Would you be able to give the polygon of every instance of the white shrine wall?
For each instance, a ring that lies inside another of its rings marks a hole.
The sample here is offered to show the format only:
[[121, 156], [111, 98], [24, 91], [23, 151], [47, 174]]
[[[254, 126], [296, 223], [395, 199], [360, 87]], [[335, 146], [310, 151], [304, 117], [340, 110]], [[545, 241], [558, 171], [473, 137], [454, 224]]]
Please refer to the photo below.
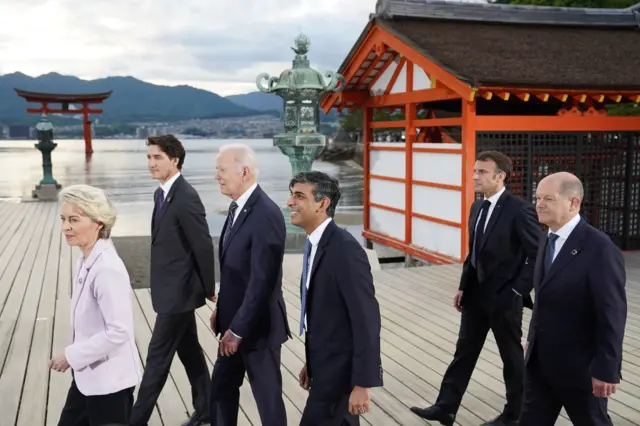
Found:
[[[411, 208], [411, 244], [432, 252], [458, 259], [461, 257], [462, 185], [462, 153], [460, 144], [450, 143], [413, 143], [412, 203]], [[369, 214], [371, 231], [405, 242], [406, 206], [405, 180], [406, 176], [406, 156], [404, 142], [373, 142], [369, 151], [370, 178], [369, 189]], [[393, 147], [399, 150], [388, 150]]]

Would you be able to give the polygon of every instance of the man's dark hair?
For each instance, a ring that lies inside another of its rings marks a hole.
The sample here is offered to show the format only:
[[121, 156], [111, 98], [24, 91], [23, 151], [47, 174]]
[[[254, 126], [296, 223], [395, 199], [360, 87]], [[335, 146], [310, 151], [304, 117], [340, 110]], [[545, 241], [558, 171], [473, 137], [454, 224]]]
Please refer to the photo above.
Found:
[[170, 159], [178, 158], [178, 162], [177, 166], [178, 170], [181, 170], [186, 154], [183, 145], [180, 140], [171, 134], [148, 137], [146, 144], [147, 146], [154, 145], [158, 146]]
[[328, 216], [333, 218], [335, 213], [336, 208], [341, 195], [340, 188], [338, 180], [322, 172], [316, 171], [311, 171], [307, 172], [300, 172], [291, 179], [289, 186], [290, 191], [296, 183], [311, 184], [313, 187], [313, 193], [315, 201], [318, 202], [325, 198], [329, 198], [330, 202], [326, 212]]
[[498, 172], [504, 172], [506, 176], [504, 181], [507, 182], [513, 170], [513, 164], [510, 158], [504, 154], [498, 151], [492, 150], [484, 151], [478, 154], [476, 159], [479, 161], [487, 161], [491, 160], [496, 163], [496, 167]]

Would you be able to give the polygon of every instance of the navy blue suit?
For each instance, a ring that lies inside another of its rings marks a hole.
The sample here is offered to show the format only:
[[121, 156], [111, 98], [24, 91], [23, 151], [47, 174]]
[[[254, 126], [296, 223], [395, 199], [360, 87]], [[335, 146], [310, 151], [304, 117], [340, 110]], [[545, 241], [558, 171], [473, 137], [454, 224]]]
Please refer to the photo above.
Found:
[[278, 206], [257, 186], [243, 207], [233, 225], [228, 237], [224, 238], [228, 220], [223, 227], [219, 250], [221, 282], [217, 302], [216, 326], [221, 337], [228, 329], [242, 338], [238, 352], [231, 356], [218, 356], [212, 375], [211, 408], [211, 423], [217, 426], [236, 426], [237, 420], [240, 388], [246, 370], [263, 424], [273, 426], [286, 426], [286, 416], [282, 394], [282, 379], [280, 367], [281, 346], [290, 336], [282, 290], [282, 265], [285, 247], [286, 229], [283, 215]]
[[[307, 371], [311, 381], [310, 392], [300, 426], [324, 426], [359, 425], [359, 418], [348, 413], [349, 396], [354, 386], [369, 388], [383, 386], [383, 372], [381, 363], [380, 342], [381, 318], [369, 262], [364, 250], [351, 234], [330, 221], [323, 233], [314, 256], [306, 304], [307, 324], [305, 343]], [[306, 283], [301, 281], [301, 290]]]
[[553, 426], [563, 406], [574, 425], [612, 425], [607, 412], [607, 399], [594, 397], [592, 393], [592, 377], [608, 383], [620, 383], [623, 341], [627, 312], [625, 285], [626, 277], [623, 255], [607, 235], [591, 226], [581, 219], [564, 243], [547, 273], [544, 267], [547, 232], [542, 235], [534, 276], [535, 301], [528, 337], [529, 346], [525, 355], [526, 369], [525, 401], [519, 426]]

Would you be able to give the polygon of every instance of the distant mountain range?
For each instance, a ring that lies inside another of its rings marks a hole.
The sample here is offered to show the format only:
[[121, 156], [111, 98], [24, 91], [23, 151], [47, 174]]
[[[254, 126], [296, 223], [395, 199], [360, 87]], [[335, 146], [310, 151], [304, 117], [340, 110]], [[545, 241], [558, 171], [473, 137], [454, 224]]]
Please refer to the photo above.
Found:
[[[98, 117], [101, 123], [158, 122], [173, 122], [196, 118], [216, 118], [254, 116], [267, 113], [279, 117], [282, 110], [282, 100], [279, 96], [258, 92], [222, 97], [212, 92], [184, 85], [171, 87], [151, 84], [132, 77], [110, 77], [93, 80], [83, 80], [77, 77], [51, 73], [34, 78], [21, 73], [0, 75], [0, 124], [32, 124], [38, 119], [32, 114], [26, 113], [27, 103], [15, 93], [14, 88], [32, 91], [55, 93], [92, 93], [112, 91], [112, 95], [103, 104], [104, 113]], [[336, 120], [336, 115], [333, 110], [328, 116], [321, 115], [323, 120]]]

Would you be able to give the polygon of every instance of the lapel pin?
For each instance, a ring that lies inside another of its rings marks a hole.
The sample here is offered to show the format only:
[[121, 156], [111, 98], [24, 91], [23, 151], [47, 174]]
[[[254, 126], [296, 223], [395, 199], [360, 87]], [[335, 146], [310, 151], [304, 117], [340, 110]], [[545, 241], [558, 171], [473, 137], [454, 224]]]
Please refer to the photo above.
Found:
[[167, 202], [170, 202], [172, 198], [173, 197], [168, 197], [167, 200]]
[[573, 255], [575, 255], [579, 252], [575, 249], [573, 249], [571, 253]]

